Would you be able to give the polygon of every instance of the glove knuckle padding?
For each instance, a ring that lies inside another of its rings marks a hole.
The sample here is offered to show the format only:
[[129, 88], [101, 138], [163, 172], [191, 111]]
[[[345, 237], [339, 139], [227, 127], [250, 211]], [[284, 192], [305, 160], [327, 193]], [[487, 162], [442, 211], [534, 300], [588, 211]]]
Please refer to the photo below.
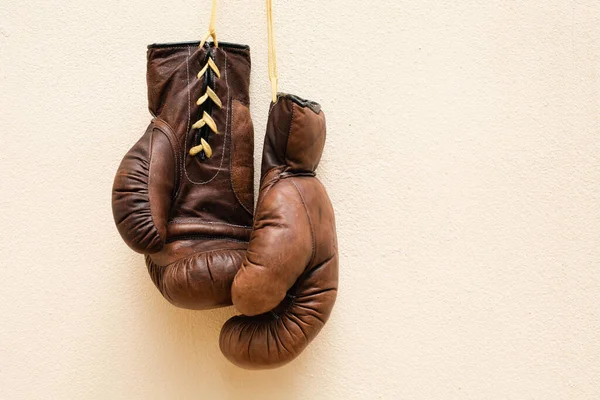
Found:
[[[167, 300], [180, 307], [195, 309], [214, 308], [231, 304], [231, 284], [244, 258], [251, 230], [253, 205], [253, 128], [248, 107], [250, 63], [249, 49], [245, 46], [223, 43], [217, 48], [212, 45], [199, 48], [197, 42], [171, 45], [151, 45], [148, 52], [148, 83], [149, 109], [156, 117], [146, 133], [127, 154], [118, 170], [113, 191], [113, 211], [119, 232], [133, 249], [146, 255], [145, 260], [152, 281]], [[201, 154], [189, 152], [201, 143], [207, 143], [211, 148]], [[217, 131], [197, 122], [207, 114]], [[218, 101], [211, 98], [202, 102], [198, 100], [210, 89], [218, 97]], [[210, 58], [218, 73], [211, 67], [198, 77]]]
[[166, 227], [167, 215], [170, 205], [170, 197], [174, 184], [176, 166], [172, 148], [168, 139], [164, 133], [157, 129], [153, 120], [141, 139], [130, 149], [121, 162], [114, 181], [112, 196], [113, 214], [119, 232], [125, 241], [133, 250], [143, 253], [154, 253], [161, 250], [166, 240]]
[[[163, 267], [149, 255], [145, 256], [149, 273], [154, 283], [166, 299], [177, 305], [182, 305], [188, 308], [210, 308], [211, 304], [230, 304], [230, 286], [239, 266], [243, 260], [245, 253], [245, 244], [236, 248], [220, 249], [213, 251], [207, 251], [195, 252], [188, 256], [181, 257], [176, 262], [166, 263]], [[190, 241], [189, 245], [193, 247], [194, 243]], [[203, 297], [210, 301], [203, 302]]]
[[[220, 346], [223, 353], [233, 363], [246, 368], [273, 368], [293, 360], [319, 332], [329, 317], [336, 299], [338, 276], [338, 256], [334, 212], [324, 187], [313, 173], [318, 164], [325, 140], [324, 116], [316, 104], [287, 95], [281, 96], [270, 112], [263, 156], [261, 187], [254, 223], [247, 254], [232, 286], [233, 303], [243, 315], [231, 318], [223, 327], [220, 337]], [[308, 149], [305, 153], [298, 148]]]
[[255, 221], [246, 258], [232, 285], [232, 300], [237, 309], [244, 314], [249, 316], [261, 314], [273, 309], [284, 299], [288, 290], [304, 270], [311, 258], [313, 245], [311, 235], [310, 222], [303, 203], [295, 186], [288, 180], [282, 180], [272, 186], [260, 200], [260, 205], [255, 214]]

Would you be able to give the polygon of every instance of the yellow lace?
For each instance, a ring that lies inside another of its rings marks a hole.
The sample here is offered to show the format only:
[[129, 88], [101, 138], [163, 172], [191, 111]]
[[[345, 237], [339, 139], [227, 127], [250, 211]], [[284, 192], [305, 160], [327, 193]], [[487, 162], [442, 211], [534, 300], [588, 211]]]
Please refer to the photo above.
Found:
[[206, 139], [200, 138], [201, 144], [190, 149], [189, 155], [193, 156], [197, 155], [200, 151], [204, 150], [205, 154], [207, 158], [211, 158], [212, 154], [212, 150], [211, 148], [205, 140]]
[[212, 117], [205, 111], [204, 110], [203, 117], [191, 126], [194, 129], [199, 129], [206, 125], [208, 125], [211, 130], [216, 134], [220, 134], [219, 133], [217, 129], [216, 124]]
[[219, 79], [220, 77], [220, 72], [218, 68], [212, 59], [213, 58], [209, 58], [207, 63], [201, 70], [197, 75], [198, 79], [201, 79], [209, 67], [213, 70]]
[[[200, 43], [199, 47], [202, 48], [209, 37], [213, 37], [214, 47], [218, 47], [218, 43], [216, 37], [215, 25], [216, 13], [216, 0], [213, 0], [212, 5], [211, 19], [208, 32]], [[216, 134], [220, 134], [213, 118], [204, 110], [202, 117], [192, 125], [192, 129], [201, 129], [206, 125]], [[223, 106], [221, 101], [213, 89], [207, 85], [205, 93], [197, 100], [196, 104], [200, 106], [210, 99], [217, 107], [222, 108]], [[195, 156], [203, 151], [206, 158], [211, 158], [213, 153], [211, 147], [204, 138], [200, 138], [200, 144], [191, 148], [189, 152], [190, 156]], [[209, 55], [206, 63], [197, 75], [198, 80], [205, 78], [205, 75], [209, 68], [213, 71], [217, 79], [220, 79], [221, 74], [211, 55]]]
[[272, 0], [267, 0], [267, 17], [268, 39], [268, 62], [269, 78], [271, 83], [272, 95], [272, 100], [274, 104], [277, 100], [278, 82], [276, 59], [276, 50], [274, 38], [272, 15]]
[[209, 98], [220, 108], [222, 108], [222, 103], [221, 101], [214, 91], [209, 87], [207, 87], [207, 92], [202, 96], [198, 99], [196, 104], [200, 106], [201, 105]]
[[209, 37], [212, 37], [214, 44], [215, 47], [218, 47], [218, 42], [216, 36], [216, 31], [215, 26], [216, 18], [217, 0], [212, 0], [212, 6], [211, 17], [209, 25], [209, 29], [207, 33], [203, 39], [201, 41], [199, 45], [200, 48], [203, 47], [206, 41]]

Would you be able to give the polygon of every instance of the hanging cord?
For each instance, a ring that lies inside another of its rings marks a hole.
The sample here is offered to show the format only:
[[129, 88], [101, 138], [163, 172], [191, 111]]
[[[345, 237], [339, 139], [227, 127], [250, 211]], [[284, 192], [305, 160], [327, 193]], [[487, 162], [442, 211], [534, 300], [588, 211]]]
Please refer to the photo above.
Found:
[[208, 31], [204, 38], [200, 41], [199, 47], [203, 47], [206, 41], [209, 37], [212, 37], [214, 44], [215, 47], [218, 47], [218, 42], [216, 36], [216, 31], [215, 26], [216, 20], [217, 0], [212, 0], [212, 6], [211, 17]]
[[274, 104], [277, 100], [278, 85], [278, 81], [276, 59], [276, 48], [274, 40], [273, 24], [272, 17], [272, 0], [267, 0], [267, 17], [268, 39], [268, 62], [269, 78], [271, 83], [272, 95], [272, 101]]

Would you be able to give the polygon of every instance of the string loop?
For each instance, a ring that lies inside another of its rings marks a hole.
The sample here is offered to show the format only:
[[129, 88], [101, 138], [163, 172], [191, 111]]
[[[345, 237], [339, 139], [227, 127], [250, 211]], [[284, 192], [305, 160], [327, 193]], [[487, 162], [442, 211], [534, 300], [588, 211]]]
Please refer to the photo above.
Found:
[[207, 33], [201, 41], [199, 45], [199, 47], [203, 47], [206, 41], [209, 37], [212, 37], [214, 45], [214, 47], [218, 47], [218, 42], [216, 36], [216, 30], [215, 26], [216, 20], [217, 0], [212, 0], [212, 8], [210, 21], [209, 25], [209, 29]]

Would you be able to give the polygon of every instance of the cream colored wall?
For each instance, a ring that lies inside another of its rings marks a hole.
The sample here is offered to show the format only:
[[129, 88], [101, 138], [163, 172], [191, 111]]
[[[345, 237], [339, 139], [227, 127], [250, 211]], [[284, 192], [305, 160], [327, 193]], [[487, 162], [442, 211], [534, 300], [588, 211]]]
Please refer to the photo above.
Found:
[[[328, 143], [319, 172], [336, 208], [341, 257], [341, 289], [332, 318], [320, 336], [294, 364], [271, 372], [246, 372], [230, 365], [218, 352], [218, 330], [234, 309], [192, 313], [169, 306], [152, 286], [141, 257], [124, 246], [113, 224], [109, 199], [113, 174], [123, 154], [142, 134], [150, 118], [146, 109], [145, 44], [198, 39], [208, 27], [209, 1], [3, 0], [0, 5], [0, 193], [0, 399], [597, 399], [600, 395], [600, 123], [600, 6], [596, 0], [566, 1], [274, 1], [281, 89], [322, 102], [328, 118]], [[220, 0], [218, 38], [251, 44], [253, 57], [252, 96], [259, 166], [269, 96], [263, 1]]]

